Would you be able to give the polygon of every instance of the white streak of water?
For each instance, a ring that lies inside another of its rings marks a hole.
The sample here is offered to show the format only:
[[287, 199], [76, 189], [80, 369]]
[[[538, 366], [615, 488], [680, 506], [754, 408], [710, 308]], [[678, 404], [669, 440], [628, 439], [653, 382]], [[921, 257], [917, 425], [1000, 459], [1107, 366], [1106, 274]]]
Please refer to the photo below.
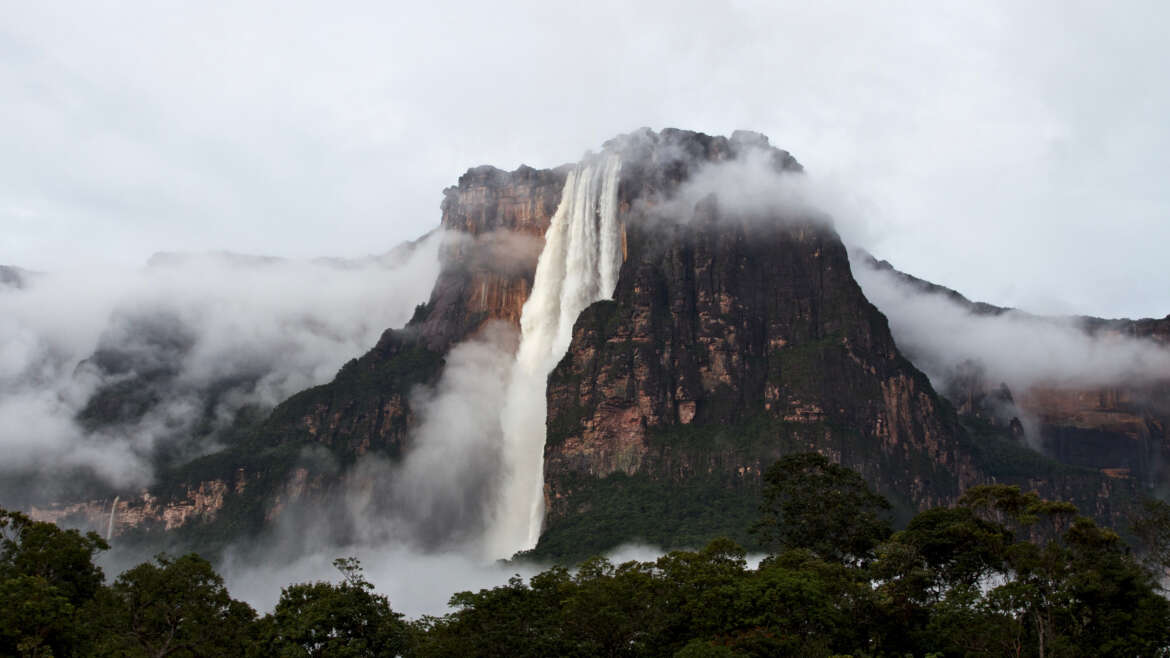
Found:
[[119, 496], [115, 496], [111, 508], [106, 537], [107, 542], [111, 541], [114, 526], [117, 507], [119, 500]]

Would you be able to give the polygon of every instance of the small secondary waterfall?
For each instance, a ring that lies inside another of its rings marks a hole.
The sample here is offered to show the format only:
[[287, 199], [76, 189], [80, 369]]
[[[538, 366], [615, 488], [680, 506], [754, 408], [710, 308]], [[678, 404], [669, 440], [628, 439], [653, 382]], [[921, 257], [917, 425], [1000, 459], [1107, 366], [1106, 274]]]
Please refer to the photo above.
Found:
[[111, 507], [106, 536], [106, 541], [109, 542], [112, 538], [112, 534], [114, 526], [116, 511], [119, 500], [119, 496], [115, 496]]
[[486, 539], [486, 550], [494, 557], [510, 557], [514, 552], [533, 547], [539, 538], [544, 512], [543, 485], [543, 452], [546, 435], [546, 387], [548, 375], [565, 354], [571, 341], [573, 325], [581, 312], [591, 303], [612, 297], [622, 262], [621, 230], [617, 220], [617, 190], [621, 164], [619, 156], [607, 153], [577, 166], [566, 179], [562, 197], [545, 236], [545, 244], [539, 258], [531, 294], [521, 312], [521, 340], [501, 415], [504, 463], [508, 471], [493, 524]]

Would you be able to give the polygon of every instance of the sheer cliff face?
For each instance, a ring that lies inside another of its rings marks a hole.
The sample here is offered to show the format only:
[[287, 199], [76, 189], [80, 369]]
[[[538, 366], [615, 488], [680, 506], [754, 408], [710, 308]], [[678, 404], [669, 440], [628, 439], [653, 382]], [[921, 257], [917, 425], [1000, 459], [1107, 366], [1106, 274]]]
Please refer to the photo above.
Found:
[[419, 308], [406, 330], [388, 330], [370, 352], [345, 366], [332, 384], [299, 394], [276, 410], [264, 433], [277, 441], [300, 440], [324, 444], [355, 456], [372, 451], [400, 455], [406, 448], [414, 418], [410, 403], [411, 388], [416, 384], [433, 385], [442, 371], [442, 357], [453, 345], [475, 334], [488, 322], [501, 319], [518, 330], [521, 308], [529, 293], [544, 234], [560, 198], [566, 170], [537, 170], [523, 166], [510, 173], [486, 166], [472, 169], [459, 178], [458, 184], [444, 191], [441, 227], [448, 232], [440, 254], [442, 268], [427, 304]]
[[[693, 143], [665, 140], [623, 159], [622, 204], [626, 252], [614, 300], [593, 305], [577, 320], [570, 349], [548, 380], [548, 440], [545, 453], [547, 528], [555, 534], [561, 522], [598, 505], [594, 490], [615, 473], [668, 485], [715, 474], [730, 486], [753, 486], [762, 470], [782, 454], [796, 450], [819, 450], [857, 469], [880, 488], [916, 507], [949, 501], [978, 477], [969, 456], [961, 451], [955, 414], [943, 409], [925, 377], [899, 355], [883, 316], [865, 299], [851, 274], [847, 252], [831, 228], [806, 218], [782, 216], [744, 218], [721, 210], [716, 200], [701, 201], [691, 216], [662, 216], [675, 186], [702, 163], [734, 158], [744, 142]], [[689, 159], [680, 163], [667, 154], [687, 152]], [[795, 162], [777, 168], [796, 176]], [[787, 162], [787, 154], [774, 150], [776, 163]]]
[[[630, 252], [613, 302], [590, 308], [577, 324], [569, 352], [550, 378], [546, 489], [554, 516], [571, 513], [571, 493], [559, 484], [561, 474], [651, 473], [656, 477], [680, 477], [716, 463], [725, 470], [756, 472], [796, 446], [825, 451], [867, 474], [870, 479], [923, 505], [941, 502], [957, 494], [961, 484], [970, 484], [972, 466], [957, 449], [955, 419], [940, 409], [937, 398], [921, 374], [898, 354], [883, 317], [865, 300], [851, 276], [845, 250], [830, 229], [809, 225], [746, 228], [710, 215], [701, 224], [656, 231], [629, 230]], [[763, 418], [776, 427], [775, 441], [748, 447], [732, 444], [710, 455], [717, 432]], [[667, 440], [673, 429], [684, 426], [709, 430], [712, 446], [699, 446], [701, 456]]]
[[428, 348], [441, 352], [492, 320], [502, 320], [518, 329], [521, 309], [530, 292], [545, 232], [560, 200], [567, 169], [538, 170], [523, 166], [512, 173], [486, 166], [472, 169], [459, 178], [458, 185], [445, 190], [442, 206], [442, 226], [451, 236], [441, 254], [443, 268], [418, 327]]
[[[1158, 378], [1155, 365], [1136, 363], [1140, 372], [1133, 372], [1109, 385], [1078, 384], [1074, 377], [1059, 381], [1007, 385], [994, 365], [971, 359], [954, 368], [930, 374], [941, 391], [956, 407], [961, 416], [1002, 426], [1061, 463], [1098, 470], [1112, 478], [1132, 477], [1144, 485], [1156, 487], [1170, 476], [1170, 371]], [[1015, 317], [1015, 323], [1065, 327], [1105, 350], [1120, 343], [1170, 348], [1170, 318], [1133, 320], [1086, 317], [1061, 318], [1032, 315], [967, 299], [956, 291], [915, 278], [865, 254], [859, 254], [858, 266], [895, 277], [905, 288], [923, 296], [941, 298], [974, 317]], [[913, 341], [909, 341], [910, 358], [937, 361], [933, 354], [915, 354]]]

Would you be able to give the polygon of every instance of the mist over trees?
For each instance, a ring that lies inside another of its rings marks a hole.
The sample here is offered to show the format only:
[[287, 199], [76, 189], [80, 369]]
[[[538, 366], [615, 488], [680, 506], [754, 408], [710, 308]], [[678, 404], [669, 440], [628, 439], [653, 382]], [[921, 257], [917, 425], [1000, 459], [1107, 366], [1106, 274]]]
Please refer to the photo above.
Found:
[[93, 559], [109, 546], [98, 535], [33, 521], [19, 512], [0, 512], [0, 654], [27, 656], [836, 656], [1163, 656], [1170, 653], [1170, 605], [1157, 581], [1170, 565], [1165, 551], [1170, 522], [1165, 504], [1151, 503], [1132, 529], [1144, 549], [1136, 556], [1115, 531], [1098, 526], [1067, 503], [1043, 500], [1016, 487], [993, 485], [970, 488], [954, 506], [926, 509], [895, 533], [886, 516], [889, 505], [854, 473], [815, 454], [793, 454], [767, 470], [757, 531], [770, 551], [754, 569], [742, 547], [722, 538], [697, 551], [674, 551], [653, 560], [615, 563], [598, 556], [574, 567], [553, 566], [526, 580], [517, 576], [500, 586], [454, 594], [449, 614], [406, 621], [366, 579], [357, 559], [335, 559], [338, 580], [289, 584], [266, 616], [232, 597], [210, 563], [197, 555], [160, 556], [125, 571], [109, 584]]

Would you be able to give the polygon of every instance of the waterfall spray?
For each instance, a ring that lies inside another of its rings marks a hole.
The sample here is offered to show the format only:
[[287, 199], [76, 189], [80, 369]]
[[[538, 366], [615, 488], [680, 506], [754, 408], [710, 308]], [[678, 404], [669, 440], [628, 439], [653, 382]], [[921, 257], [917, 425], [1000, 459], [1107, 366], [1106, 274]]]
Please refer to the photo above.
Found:
[[504, 443], [504, 460], [508, 471], [495, 518], [486, 538], [486, 549], [492, 557], [509, 557], [517, 551], [533, 547], [539, 537], [544, 513], [543, 484], [543, 452], [546, 435], [546, 387], [548, 375], [568, 349], [577, 316], [590, 304], [612, 297], [622, 261], [621, 230], [617, 220], [617, 190], [621, 164], [619, 156], [607, 154], [578, 165], [567, 177], [559, 205], [546, 232], [545, 244], [538, 261], [532, 292], [521, 312], [521, 340], [501, 415]]
[[112, 534], [114, 525], [117, 506], [119, 500], [119, 496], [115, 496], [112, 504], [107, 528], [106, 541], [109, 542], [112, 538]]

